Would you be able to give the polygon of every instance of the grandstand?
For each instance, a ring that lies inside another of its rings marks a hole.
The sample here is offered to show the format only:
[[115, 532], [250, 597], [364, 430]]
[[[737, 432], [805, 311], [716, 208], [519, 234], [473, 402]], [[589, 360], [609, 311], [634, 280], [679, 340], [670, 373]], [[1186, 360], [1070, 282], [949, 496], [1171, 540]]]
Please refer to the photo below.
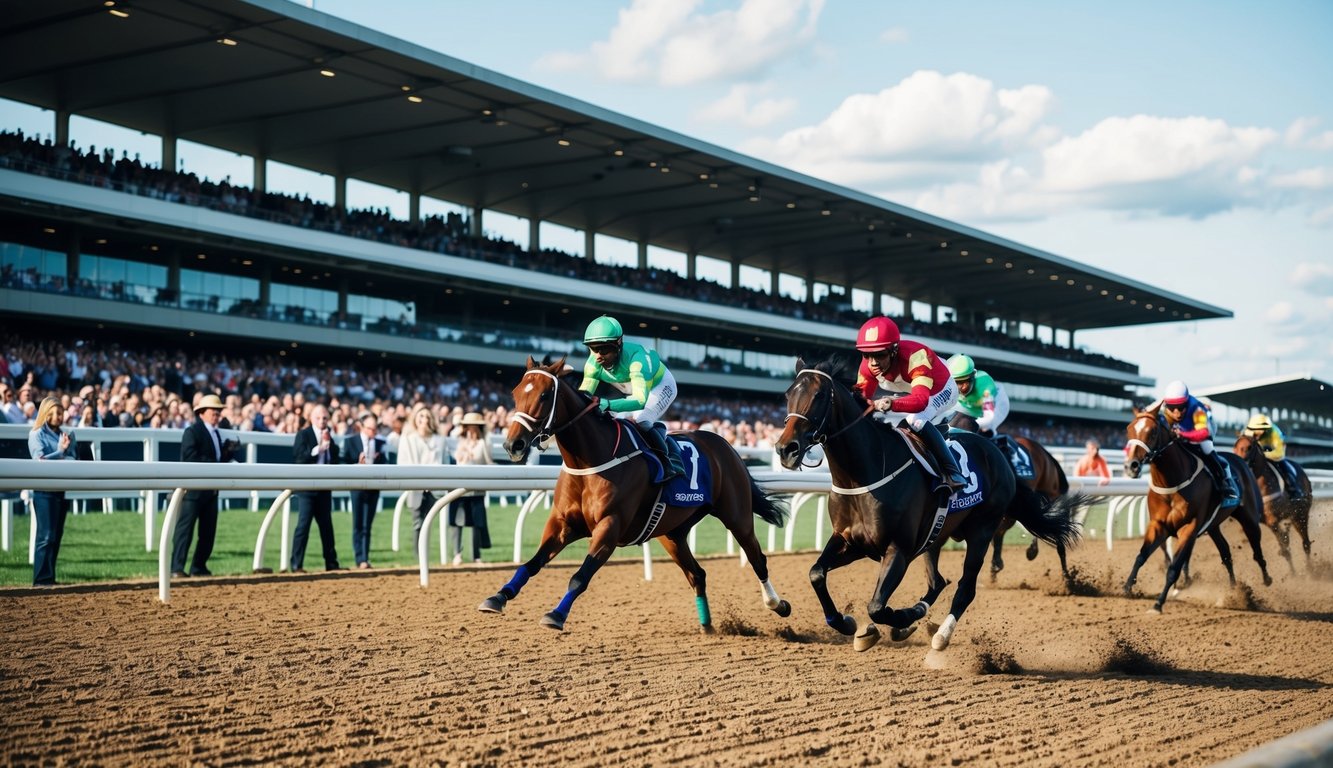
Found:
[[[1079, 349], [1075, 335], [1086, 329], [1229, 317], [1231, 312], [636, 121], [281, 0], [226, 0], [202, 5], [174, 0], [142, 0], [114, 15], [98, 4], [53, 0], [11, 8], [0, 69], [0, 96], [54, 111], [51, 141], [9, 132], [0, 138], [0, 316], [9, 327], [37, 319], [44, 333], [158, 344], [164, 348], [213, 349], [316, 362], [369, 357], [387, 366], [432, 367], [509, 380], [529, 354], [578, 354], [582, 327], [599, 312], [615, 313], [668, 359], [687, 393], [775, 398], [786, 386], [794, 359], [844, 350], [869, 306], [899, 317], [906, 332], [945, 353], [966, 352], [1009, 387], [1016, 418], [1120, 426], [1135, 390], [1155, 384], [1132, 364]], [[162, 137], [161, 165], [69, 146], [70, 116], [79, 115]], [[209, 182], [176, 167], [176, 142], [182, 138], [253, 158], [254, 188]], [[270, 160], [328, 174], [336, 180], [332, 205], [266, 191], [265, 176]], [[381, 185], [409, 194], [410, 220], [346, 208], [349, 179]], [[483, 235], [490, 210], [527, 219], [530, 234], [525, 247]], [[585, 252], [571, 255], [541, 247], [545, 224], [582, 231]], [[638, 250], [638, 264], [616, 267], [596, 258], [602, 236], [630, 240]], [[423, 197], [451, 202], [467, 215], [421, 217]], [[652, 266], [649, 250], [678, 255], [684, 274]], [[708, 263], [726, 265], [727, 285], [699, 277]], [[741, 287], [741, 270], [758, 270], [768, 290]], [[779, 285], [793, 276], [804, 291], [784, 296]]]

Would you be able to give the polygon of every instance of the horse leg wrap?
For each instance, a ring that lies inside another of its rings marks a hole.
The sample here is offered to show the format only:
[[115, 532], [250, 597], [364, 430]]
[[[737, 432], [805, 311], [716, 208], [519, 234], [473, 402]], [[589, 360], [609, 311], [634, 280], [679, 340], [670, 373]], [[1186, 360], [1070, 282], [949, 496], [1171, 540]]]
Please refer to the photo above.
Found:
[[696, 608], [701, 626], [711, 626], [711, 615], [707, 598], [702, 596], [696, 596]]
[[776, 609], [781, 604], [781, 599], [772, 585], [770, 580], [766, 579], [761, 582], [761, 586], [764, 596], [764, 605], [771, 610]]
[[555, 611], [563, 617], [567, 617], [574, 601], [586, 590], [592, 574], [600, 567], [601, 563], [589, 556], [571, 579], [568, 590]]
[[520, 564], [511, 580], [500, 589], [500, 594], [504, 596], [506, 600], [513, 599], [519, 593], [530, 577], [526, 564]]

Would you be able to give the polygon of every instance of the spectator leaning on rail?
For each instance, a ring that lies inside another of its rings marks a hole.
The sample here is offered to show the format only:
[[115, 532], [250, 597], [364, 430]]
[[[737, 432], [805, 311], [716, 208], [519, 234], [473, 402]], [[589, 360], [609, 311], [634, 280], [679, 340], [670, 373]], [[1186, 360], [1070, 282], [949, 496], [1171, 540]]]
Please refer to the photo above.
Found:
[[[64, 491], [34, 491], [32, 496], [35, 515], [34, 525], [36, 526], [33, 567], [33, 587], [46, 587], [56, 585], [56, 563], [69, 506]], [[60, 430], [65, 415], [59, 399], [47, 396], [40, 404], [28, 440], [29, 453], [33, 459], [42, 461], [59, 460], [76, 460], [77, 448], [72, 434]]]
[[[187, 575], [185, 567], [189, 548], [197, 521], [198, 527], [198, 540], [188, 573], [189, 576], [212, 576], [206, 564], [214, 547], [218, 518], [218, 492], [214, 490], [190, 490], [183, 498], [173, 538], [172, 575], [179, 577]], [[194, 408], [197, 419], [183, 431], [181, 442], [181, 461], [193, 463], [222, 463], [231, 462], [240, 444], [234, 439], [224, 440], [218, 430], [223, 427], [221, 413], [223, 403], [215, 393], [201, 396]]]
[[1158, 420], [1178, 438], [1196, 446], [1206, 461], [1212, 475], [1224, 495], [1221, 507], [1231, 507], [1239, 504], [1240, 496], [1238, 487], [1226, 460], [1214, 450], [1211, 411], [1204, 403], [1190, 394], [1188, 389], [1182, 381], [1176, 380], [1167, 385], [1159, 412]]
[[676, 397], [677, 391], [673, 375], [661, 361], [656, 351], [633, 342], [624, 342], [622, 326], [615, 318], [604, 315], [593, 320], [586, 328], [584, 342], [590, 352], [585, 362], [580, 390], [595, 395], [599, 385], [605, 383], [624, 395], [619, 398], [601, 398], [598, 408], [617, 417], [636, 423], [652, 449], [664, 459], [664, 481], [685, 475], [682, 459], [670, 449], [665, 426], [660, 420]]
[[1101, 478], [1098, 485], [1107, 485], [1111, 478], [1109, 467], [1105, 459], [1099, 453], [1100, 444], [1096, 439], [1091, 439], [1086, 442], [1086, 453], [1078, 461], [1075, 468], [1075, 475], [1082, 477], [1096, 476]]
[[1267, 459], [1274, 464], [1281, 473], [1290, 500], [1294, 502], [1304, 498], [1304, 493], [1295, 464], [1286, 458], [1285, 438], [1279, 427], [1265, 414], [1260, 413], [1250, 418], [1244, 432], [1257, 440]]
[[[968, 483], [934, 421], [945, 419], [957, 402], [958, 391], [946, 365], [932, 349], [918, 342], [901, 339], [897, 325], [888, 317], [876, 316], [865, 322], [858, 333], [856, 345], [862, 356], [857, 385], [860, 392], [881, 413], [894, 412], [904, 414], [906, 423], [919, 436], [938, 464], [942, 474], [941, 485], [953, 493]], [[893, 394], [875, 399], [876, 393], [882, 390]]]

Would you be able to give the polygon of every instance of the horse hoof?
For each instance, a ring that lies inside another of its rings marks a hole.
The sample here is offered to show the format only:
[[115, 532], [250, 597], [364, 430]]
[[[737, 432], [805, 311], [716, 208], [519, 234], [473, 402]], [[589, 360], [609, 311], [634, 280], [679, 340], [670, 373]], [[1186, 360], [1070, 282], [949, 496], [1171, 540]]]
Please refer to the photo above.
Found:
[[701, 634], [710, 635], [716, 634], [715, 628], [710, 624], [700, 625]]
[[952, 635], [956, 627], [957, 619], [951, 613], [941, 625], [932, 639], [932, 648], [936, 651], [944, 651], [950, 644]]
[[1272, 578], [1265, 574], [1264, 579], [1264, 585], [1267, 586], [1271, 586], [1272, 582]]
[[1146, 613], [1150, 615], [1154, 615], [1158, 616], [1162, 615], [1162, 605], [1155, 605], [1148, 609]]
[[1034, 540], [1033, 546], [1032, 544], [1026, 551], [1026, 558], [1030, 561], [1035, 560], [1038, 554], [1038, 549]]
[[903, 628], [892, 628], [890, 631], [890, 639], [895, 642], [902, 642], [915, 633], [919, 626], [918, 622]]
[[866, 651], [873, 647], [879, 642], [881, 635], [875, 624], [871, 623], [854, 636], [853, 646], [855, 651], [860, 652]]
[[503, 614], [506, 601], [498, 596], [493, 596], [483, 601], [478, 607], [478, 611], [488, 613]]
[[772, 609], [778, 616], [785, 618], [790, 616], [792, 611], [790, 603], [785, 600], [781, 600], [777, 606]]
[[566, 617], [562, 617], [559, 613], [552, 611], [544, 615], [540, 621], [540, 625], [556, 631], [563, 631]]
[[855, 619], [849, 615], [844, 614], [838, 619], [825, 619], [830, 627], [842, 635], [849, 636], [855, 634], [857, 627]]

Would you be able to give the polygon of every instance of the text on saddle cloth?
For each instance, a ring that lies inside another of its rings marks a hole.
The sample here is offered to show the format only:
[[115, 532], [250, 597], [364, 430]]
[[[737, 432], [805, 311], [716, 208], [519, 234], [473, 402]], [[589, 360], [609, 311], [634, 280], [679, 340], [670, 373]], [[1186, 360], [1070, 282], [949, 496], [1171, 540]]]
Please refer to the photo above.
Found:
[[[984, 476], [975, 468], [983, 464], [971, 455], [963, 444], [946, 437], [946, 445], [954, 454], [962, 474], [967, 480], [967, 484], [949, 499], [947, 514], [972, 508], [982, 503], [986, 497]], [[902, 438], [921, 467], [932, 477], [940, 477], [938, 469], [920, 448], [915, 440], [903, 429], [893, 430]]]
[[1027, 449], [1015, 440], [1010, 439], [1007, 435], [998, 435], [995, 439], [996, 444], [1006, 456], [1010, 463], [1017, 478], [1021, 480], [1035, 480], [1035, 471], [1031, 456]]
[[[665, 488], [663, 498], [667, 505], [675, 507], [695, 507], [712, 503], [711, 465], [691, 440], [683, 436], [668, 436], [667, 440], [674, 444], [682, 459], [685, 469], [685, 474], [672, 480]], [[630, 428], [625, 431], [637, 449], [641, 450], [649, 466], [650, 482], [659, 483], [665, 474], [661, 459], [647, 444], [637, 429]]]

